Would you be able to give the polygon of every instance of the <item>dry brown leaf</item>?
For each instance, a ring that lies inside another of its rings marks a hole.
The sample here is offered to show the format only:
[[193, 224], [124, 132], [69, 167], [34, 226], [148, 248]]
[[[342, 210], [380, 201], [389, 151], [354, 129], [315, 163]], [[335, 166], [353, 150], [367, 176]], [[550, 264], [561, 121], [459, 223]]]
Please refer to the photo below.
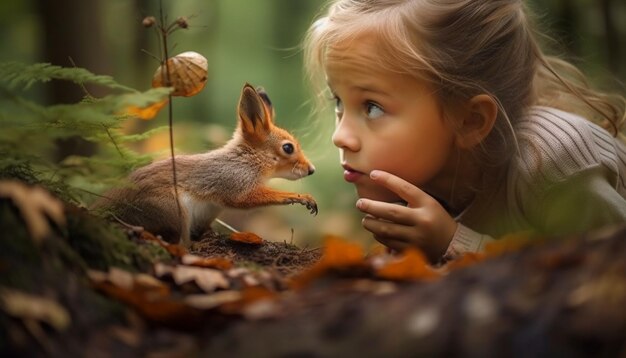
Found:
[[0, 198], [4, 197], [10, 199], [18, 209], [26, 224], [28, 232], [35, 242], [41, 242], [50, 232], [51, 228], [48, 219], [52, 220], [57, 226], [65, 226], [65, 221], [64, 208], [62, 202], [57, 199], [41, 187], [30, 187], [18, 181], [7, 180], [5, 181], [0, 181]]
[[452, 260], [445, 264], [444, 269], [449, 271], [463, 268], [474, 265], [485, 260], [487, 257], [487, 255], [483, 253], [466, 252], [456, 259]]
[[223, 270], [228, 270], [233, 267], [233, 263], [230, 259], [220, 257], [210, 258], [206, 258], [190, 254], [188, 254], [181, 257], [181, 262], [186, 265], [196, 266], [200, 267], [213, 268]]
[[182, 257], [188, 254], [188, 250], [184, 246], [177, 244], [171, 244], [147, 231], [143, 230], [140, 234], [140, 238], [143, 240], [156, 242], [173, 256], [178, 257]]
[[279, 296], [277, 292], [272, 291], [265, 287], [261, 286], [255, 286], [253, 287], [246, 287], [241, 290], [241, 296], [239, 300], [223, 304], [220, 308], [221, 311], [228, 314], [242, 314], [248, 318], [263, 318], [274, 313], [274, 308], [276, 307], [273, 303]]
[[88, 270], [87, 275], [96, 286], [103, 284], [110, 284], [117, 287], [122, 290], [128, 291], [138, 295], [148, 295], [167, 296], [170, 292], [169, 288], [166, 284], [152, 276], [143, 273], [133, 274], [118, 268], [110, 268], [108, 272], [105, 272], [93, 270]]
[[144, 107], [141, 107], [132, 105], [127, 107], [122, 113], [123, 114], [133, 116], [145, 120], [149, 120], [153, 119], [168, 102], [167, 98]]
[[376, 276], [384, 279], [405, 281], [410, 280], [429, 280], [439, 277], [439, 274], [433, 270], [424, 254], [416, 249], [409, 248], [402, 253], [398, 258], [377, 269], [376, 272]]
[[188, 250], [184, 246], [177, 244], [168, 244], [163, 246], [172, 256], [178, 257], [182, 257], [187, 254], [188, 254]]
[[230, 234], [229, 239], [230, 237], [230, 240], [242, 243], [250, 244], [255, 245], [259, 245], [263, 244], [263, 239], [257, 235], [253, 233], [249, 232], [235, 232]]
[[173, 299], [169, 295], [165, 296], [156, 295], [152, 292], [139, 291], [135, 290], [129, 291], [116, 286], [110, 282], [105, 281], [95, 284], [96, 288], [109, 296], [119, 300], [132, 307], [141, 315], [149, 320], [170, 325], [181, 326], [191, 326], [197, 324], [201, 318], [202, 311], [189, 306], [183, 302]]
[[108, 280], [116, 286], [129, 291], [133, 289], [134, 285], [134, 279], [133, 274], [129, 272], [115, 267], [112, 267], [109, 269]]
[[142, 291], [148, 293], [155, 293], [160, 296], [165, 296], [169, 295], [170, 291], [169, 286], [154, 277], [147, 274], [139, 273], [134, 276], [134, 289]]
[[524, 231], [506, 235], [495, 241], [488, 243], [485, 247], [485, 254], [489, 257], [498, 256], [508, 252], [518, 251], [521, 249], [539, 241], [539, 239], [533, 237], [532, 233]]
[[65, 330], [71, 324], [71, 317], [65, 308], [58, 303], [50, 299], [32, 295], [16, 290], [0, 288], [0, 300], [3, 310], [11, 316], [25, 320], [34, 320], [47, 323], [59, 331]]
[[300, 288], [306, 286], [315, 279], [322, 276], [326, 273], [333, 270], [341, 269], [362, 268], [366, 266], [364, 259], [364, 252], [361, 246], [355, 243], [352, 243], [336, 236], [329, 235], [324, 240], [324, 245], [323, 254], [320, 260], [308, 270], [294, 278], [291, 282], [294, 288]]
[[239, 291], [227, 290], [229, 291], [220, 291], [210, 294], [203, 294], [189, 295], [184, 298], [184, 302], [190, 306], [199, 309], [206, 310], [214, 308], [220, 306], [224, 304], [233, 302], [241, 300], [243, 294]]
[[207, 268], [196, 267], [180, 265], [176, 266], [169, 266], [159, 263], [155, 265], [155, 274], [160, 277], [167, 275], [171, 275], [177, 285], [182, 285], [194, 281], [204, 292], [212, 292], [219, 288], [226, 289], [230, 287], [230, 283], [229, 282], [221, 271]]

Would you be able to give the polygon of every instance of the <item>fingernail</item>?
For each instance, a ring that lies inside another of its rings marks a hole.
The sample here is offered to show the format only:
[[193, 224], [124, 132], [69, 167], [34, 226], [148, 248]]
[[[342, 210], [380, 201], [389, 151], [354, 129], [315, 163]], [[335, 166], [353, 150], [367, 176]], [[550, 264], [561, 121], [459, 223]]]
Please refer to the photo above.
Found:
[[361, 209], [363, 206], [363, 201], [359, 199], [358, 201], [357, 199], [356, 206], [357, 208]]
[[375, 179], [379, 177], [379, 171], [375, 170], [374, 170], [370, 172], [370, 177], [371, 179]]

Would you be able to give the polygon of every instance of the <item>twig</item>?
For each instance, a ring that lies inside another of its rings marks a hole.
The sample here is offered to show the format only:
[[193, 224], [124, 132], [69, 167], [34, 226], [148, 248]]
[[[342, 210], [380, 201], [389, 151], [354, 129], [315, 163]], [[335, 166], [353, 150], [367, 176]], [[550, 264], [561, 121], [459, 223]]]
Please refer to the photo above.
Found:
[[115, 140], [111, 134], [108, 128], [103, 124], [102, 125], [111, 141], [122, 158], [126, 158], [125, 157], [123, 153], [119, 147]]
[[[183, 233], [182, 210], [179, 199], [178, 192], [177, 176], [176, 167], [174, 146], [173, 125], [173, 114], [172, 93], [168, 94], [168, 114], [170, 149], [172, 168], [173, 183], [175, 196], [175, 200], [177, 205], [179, 228], [179, 232]], [[167, 40], [169, 28], [165, 29], [165, 18], [163, 12], [162, 0], [160, 0], [161, 38], [162, 38], [163, 54], [162, 67], [165, 71], [165, 83], [167, 87], [171, 86], [169, 63], [169, 57], [167, 44]], [[183, 245], [189, 244], [186, 241]]]
[[112, 217], [118, 222], [122, 225], [135, 232], [143, 232], [145, 229], [141, 226], [137, 226], [129, 224], [122, 220], [114, 214], [111, 214]]
[[239, 233], [239, 231], [234, 228], [223, 221], [219, 219], [215, 219], [215, 221], [227, 229], [233, 232], [234, 233]]

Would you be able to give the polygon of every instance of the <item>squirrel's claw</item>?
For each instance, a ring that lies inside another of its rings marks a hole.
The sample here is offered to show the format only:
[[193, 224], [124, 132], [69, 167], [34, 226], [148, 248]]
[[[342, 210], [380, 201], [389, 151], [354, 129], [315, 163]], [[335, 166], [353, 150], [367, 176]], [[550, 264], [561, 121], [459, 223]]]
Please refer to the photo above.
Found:
[[291, 204], [298, 203], [303, 205], [309, 210], [311, 214], [316, 215], [317, 215], [318, 211], [317, 203], [316, 202], [312, 196], [308, 194], [303, 194], [301, 195], [300, 195], [296, 198], [292, 198], [289, 200], [285, 201], [285, 204]]

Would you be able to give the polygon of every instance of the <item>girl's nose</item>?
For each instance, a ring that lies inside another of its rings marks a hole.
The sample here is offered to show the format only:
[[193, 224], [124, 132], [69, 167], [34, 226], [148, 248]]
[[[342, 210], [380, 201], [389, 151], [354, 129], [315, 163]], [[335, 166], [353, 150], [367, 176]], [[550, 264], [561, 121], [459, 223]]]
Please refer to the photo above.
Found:
[[353, 151], [358, 151], [360, 146], [359, 140], [355, 130], [352, 127], [349, 121], [344, 118], [337, 123], [332, 138], [333, 144], [337, 147], [341, 149]]

